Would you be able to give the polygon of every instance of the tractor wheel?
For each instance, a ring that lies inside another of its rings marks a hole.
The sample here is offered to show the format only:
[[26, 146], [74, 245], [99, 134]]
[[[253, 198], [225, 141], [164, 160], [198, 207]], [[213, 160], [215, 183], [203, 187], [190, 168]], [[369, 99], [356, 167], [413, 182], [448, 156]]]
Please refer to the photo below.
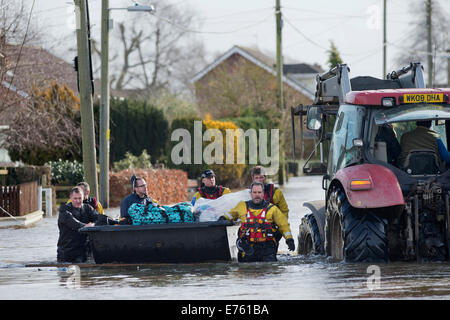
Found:
[[299, 227], [298, 246], [298, 253], [304, 255], [308, 255], [313, 254], [315, 255], [324, 254], [324, 251], [320, 235], [319, 227], [313, 214], [311, 213], [304, 216], [301, 223]]
[[325, 253], [335, 259], [342, 260], [349, 262], [388, 262], [387, 226], [387, 222], [379, 217], [371, 209], [358, 209], [351, 206], [342, 188], [335, 188], [330, 194], [327, 207], [325, 227]]

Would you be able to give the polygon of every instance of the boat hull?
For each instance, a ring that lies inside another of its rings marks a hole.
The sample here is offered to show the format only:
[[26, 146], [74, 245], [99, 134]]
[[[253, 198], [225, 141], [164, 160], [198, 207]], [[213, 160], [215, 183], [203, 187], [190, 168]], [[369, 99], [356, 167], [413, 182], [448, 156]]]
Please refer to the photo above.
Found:
[[97, 264], [110, 263], [191, 263], [211, 261], [229, 261], [235, 258], [235, 240], [237, 236], [237, 228], [233, 223], [226, 221], [211, 222], [166, 224], [144, 225], [140, 226], [126, 225], [84, 227], [80, 231], [88, 235], [93, 257]]

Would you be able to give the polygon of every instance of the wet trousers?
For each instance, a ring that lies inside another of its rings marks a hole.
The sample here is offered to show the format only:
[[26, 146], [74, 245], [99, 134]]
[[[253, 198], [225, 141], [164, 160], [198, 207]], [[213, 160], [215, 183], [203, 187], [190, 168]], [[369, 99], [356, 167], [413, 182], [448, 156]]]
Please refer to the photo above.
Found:
[[260, 243], [250, 244], [253, 250], [246, 250], [246, 252], [239, 250], [238, 253], [238, 262], [272, 262], [277, 261], [276, 255], [277, 251], [277, 247], [273, 241], [268, 241]]

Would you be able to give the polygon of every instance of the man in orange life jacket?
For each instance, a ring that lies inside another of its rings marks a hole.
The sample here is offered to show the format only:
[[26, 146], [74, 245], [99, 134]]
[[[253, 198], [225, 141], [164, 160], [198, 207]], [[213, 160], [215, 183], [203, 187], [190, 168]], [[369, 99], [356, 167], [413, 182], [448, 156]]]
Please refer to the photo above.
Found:
[[[284, 196], [282, 192], [279, 188], [275, 187], [274, 184], [266, 184], [266, 176], [263, 166], [255, 166], [251, 171], [251, 177], [253, 182], [261, 182], [264, 186], [264, 200], [265, 200], [277, 206], [282, 213], [288, 218], [289, 209], [286, 201]], [[277, 244], [282, 237], [281, 233], [277, 230], [275, 234], [275, 237]]]
[[201, 178], [201, 186], [198, 190], [194, 195], [192, 199], [192, 205], [195, 205], [196, 200], [200, 198], [211, 199], [216, 199], [222, 196], [222, 195], [230, 193], [230, 189], [222, 186], [216, 186], [216, 181], [214, 172], [210, 169], [203, 171]]
[[236, 244], [239, 250], [238, 255], [238, 261], [243, 262], [270, 261], [276, 261], [277, 245], [274, 232], [278, 229], [285, 238], [290, 251], [295, 251], [295, 244], [291, 232], [287, 217], [274, 205], [264, 199], [264, 185], [259, 182], [253, 182], [250, 187], [250, 192], [252, 200], [246, 202], [242, 201], [228, 213], [224, 215], [225, 219], [230, 220], [235, 220], [240, 219], [241, 223], [238, 240]]

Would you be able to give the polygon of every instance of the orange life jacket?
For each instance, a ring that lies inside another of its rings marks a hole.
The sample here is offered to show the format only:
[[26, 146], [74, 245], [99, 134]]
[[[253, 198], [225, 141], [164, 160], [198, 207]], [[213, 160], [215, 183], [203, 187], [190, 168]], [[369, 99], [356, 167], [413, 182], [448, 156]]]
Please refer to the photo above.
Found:
[[268, 222], [266, 218], [267, 211], [274, 205], [270, 204], [263, 209], [256, 217], [252, 214], [250, 210], [247, 202], [246, 201], [247, 209], [246, 220], [241, 225], [239, 232], [239, 238], [245, 238], [251, 243], [259, 242], [274, 241], [274, 234], [276, 230], [271, 222]]

